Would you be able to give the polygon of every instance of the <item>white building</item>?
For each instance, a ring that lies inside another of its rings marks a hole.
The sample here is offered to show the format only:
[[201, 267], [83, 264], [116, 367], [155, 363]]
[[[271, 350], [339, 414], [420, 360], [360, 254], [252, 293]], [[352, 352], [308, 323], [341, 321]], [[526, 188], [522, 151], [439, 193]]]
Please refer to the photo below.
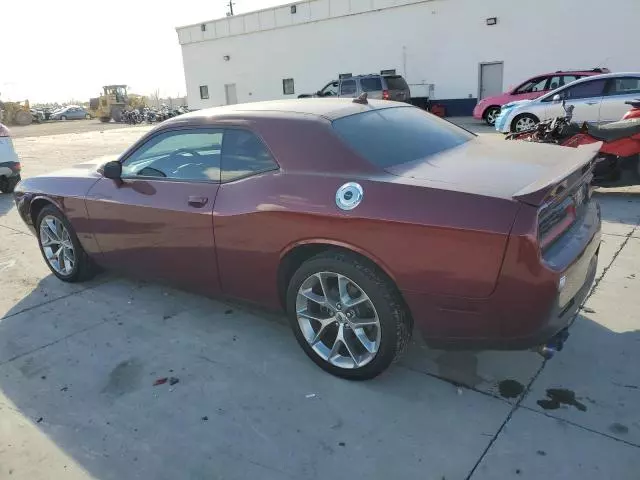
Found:
[[202, 108], [232, 103], [296, 97], [300, 94], [315, 92], [342, 73], [365, 74], [393, 68], [406, 77], [414, 97], [430, 97], [446, 105], [449, 114], [469, 114], [478, 96], [496, 93], [537, 74], [564, 69], [587, 69], [604, 66], [614, 71], [640, 71], [640, 56], [635, 38], [640, 19], [640, 0], [306, 0], [287, 5], [177, 28], [183, 55], [189, 107]]

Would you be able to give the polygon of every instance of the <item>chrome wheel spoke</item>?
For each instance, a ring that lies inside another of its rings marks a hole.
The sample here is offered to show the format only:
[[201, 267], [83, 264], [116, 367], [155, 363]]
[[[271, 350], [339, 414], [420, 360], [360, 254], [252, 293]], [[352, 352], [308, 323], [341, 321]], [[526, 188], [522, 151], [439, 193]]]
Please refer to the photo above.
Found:
[[350, 343], [345, 336], [345, 330], [344, 326], [340, 326], [338, 335], [341, 341], [348, 353], [355, 367], [359, 367], [359, 362], [357, 356], [354, 352]]
[[314, 345], [318, 343], [321, 339], [322, 335], [326, 332], [326, 328], [336, 322], [335, 318], [331, 318], [320, 321], [320, 327], [315, 334], [311, 342], [310, 341], [311, 345]]
[[354, 320], [350, 320], [349, 322], [351, 327], [355, 329], [356, 328], [363, 328], [369, 326], [373, 326], [378, 325], [378, 320], [377, 316], [374, 318], [355, 318]]
[[368, 352], [371, 353], [375, 352], [375, 348], [376, 346], [375, 342], [371, 341], [365, 332], [363, 328], [354, 328], [353, 331], [354, 335]]

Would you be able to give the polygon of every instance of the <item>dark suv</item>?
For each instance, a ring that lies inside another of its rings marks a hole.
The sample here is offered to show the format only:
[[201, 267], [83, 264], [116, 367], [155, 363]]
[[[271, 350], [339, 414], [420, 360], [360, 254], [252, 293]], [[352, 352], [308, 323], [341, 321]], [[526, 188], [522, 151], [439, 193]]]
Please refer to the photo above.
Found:
[[369, 98], [409, 102], [411, 97], [409, 86], [405, 80], [401, 75], [367, 74], [368, 75], [347, 76], [343, 76], [338, 80], [331, 81], [324, 87], [313, 95], [300, 95], [299, 98], [312, 97], [341, 97], [345, 98], [356, 97], [366, 92]]

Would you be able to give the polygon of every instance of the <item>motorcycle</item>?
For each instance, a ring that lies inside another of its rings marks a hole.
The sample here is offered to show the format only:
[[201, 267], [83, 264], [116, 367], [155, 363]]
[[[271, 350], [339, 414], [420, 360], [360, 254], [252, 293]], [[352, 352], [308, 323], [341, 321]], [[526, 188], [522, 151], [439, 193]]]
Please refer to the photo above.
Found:
[[[618, 186], [621, 180], [626, 184], [640, 184], [640, 99], [625, 103], [632, 105], [631, 110], [625, 114], [622, 120], [600, 126], [586, 122], [579, 124], [571, 121], [573, 114], [573, 106], [567, 107], [563, 100], [564, 117], [559, 117], [541, 122], [532, 129], [507, 135], [506, 140], [521, 140], [542, 143], [556, 144], [562, 146], [575, 148], [583, 145], [602, 142], [596, 161], [593, 184], [601, 186]], [[623, 178], [628, 176], [630, 172], [635, 178], [628, 180]]]

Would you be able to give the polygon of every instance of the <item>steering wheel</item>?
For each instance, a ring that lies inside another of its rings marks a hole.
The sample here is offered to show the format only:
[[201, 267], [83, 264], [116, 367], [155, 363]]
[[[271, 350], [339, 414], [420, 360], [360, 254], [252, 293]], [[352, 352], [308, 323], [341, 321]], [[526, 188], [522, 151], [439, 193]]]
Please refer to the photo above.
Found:
[[171, 157], [182, 156], [188, 156], [186, 155], [197, 157], [201, 157], [200, 153], [199, 153], [195, 150], [187, 148], [183, 148], [176, 150], [170, 154], [170, 159]]

